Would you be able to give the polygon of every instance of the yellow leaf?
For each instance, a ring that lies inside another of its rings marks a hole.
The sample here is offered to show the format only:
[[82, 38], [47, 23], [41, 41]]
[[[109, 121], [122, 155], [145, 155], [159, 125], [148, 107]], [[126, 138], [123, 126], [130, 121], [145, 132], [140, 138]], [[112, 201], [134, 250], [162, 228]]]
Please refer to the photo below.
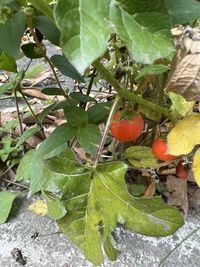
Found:
[[36, 200], [35, 200], [33, 204], [31, 204], [28, 208], [28, 210], [32, 211], [38, 215], [44, 216], [47, 215], [48, 211], [46, 203], [42, 200], [38, 199]]
[[197, 151], [194, 157], [193, 168], [194, 177], [196, 182], [199, 187], [200, 187], [200, 149], [198, 150]]
[[168, 147], [167, 154], [178, 155], [186, 154], [190, 153], [193, 149], [195, 145], [200, 144], [200, 115], [198, 114], [193, 114], [188, 116], [187, 116], [178, 122], [172, 130], [168, 135], [167, 139], [168, 141]]

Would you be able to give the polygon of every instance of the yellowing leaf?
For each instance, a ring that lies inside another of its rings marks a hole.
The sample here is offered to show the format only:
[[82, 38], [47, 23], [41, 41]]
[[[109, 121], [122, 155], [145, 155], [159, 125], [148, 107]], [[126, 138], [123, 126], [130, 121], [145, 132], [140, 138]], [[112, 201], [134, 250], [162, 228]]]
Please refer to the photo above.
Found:
[[170, 92], [169, 95], [170, 99], [172, 103], [171, 109], [177, 111], [180, 115], [184, 117], [185, 116], [189, 113], [191, 113], [193, 109], [195, 102], [196, 101], [187, 101], [180, 95], [176, 94], [172, 92]]
[[198, 114], [192, 114], [179, 121], [172, 130], [169, 134], [167, 138], [168, 142], [168, 149], [167, 154], [178, 155], [187, 154], [191, 152], [195, 145], [200, 144], [200, 115]]
[[195, 180], [199, 187], [200, 187], [200, 148], [196, 153], [194, 157], [193, 167], [193, 171]]
[[31, 204], [28, 208], [28, 210], [32, 211], [38, 215], [44, 216], [47, 215], [48, 210], [47, 207], [46, 203], [42, 200], [39, 199], [35, 200], [33, 204]]

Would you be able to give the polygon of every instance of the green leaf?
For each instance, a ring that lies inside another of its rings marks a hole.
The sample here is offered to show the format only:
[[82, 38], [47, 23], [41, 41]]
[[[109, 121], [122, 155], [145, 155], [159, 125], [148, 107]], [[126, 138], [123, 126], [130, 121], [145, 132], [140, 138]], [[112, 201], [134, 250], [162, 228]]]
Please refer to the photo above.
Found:
[[49, 88], [44, 88], [40, 91], [44, 94], [49, 95], [63, 95], [63, 91], [59, 88], [55, 88], [51, 87]]
[[77, 138], [81, 146], [82, 147], [90, 154], [94, 156], [96, 155], [100, 142], [101, 138], [101, 134], [99, 129], [98, 126], [91, 124], [89, 124], [84, 127], [82, 127], [78, 129]]
[[0, 192], [0, 212], [1, 210], [0, 215], [0, 224], [1, 224], [5, 223], [9, 215], [10, 211], [12, 207], [13, 202], [18, 195], [19, 194], [14, 194], [14, 193], [3, 191], [4, 192]]
[[18, 12], [18, 13], [14, 15], [11, 19], [7, 21], [4, 25], [0, 26], [0, 34], [1, 38], [0, 43], [0, 47], [10, 56], [14, 58], [18, 58], [20, 51], [20, 49], [21, 39], [25, 30], [25, 20], [23, 12]]
[[188, 114], [192, 113], [195, 102], [196, 101], [187, 101], [180, 95], [176, 94], [172, 92], [170, 92], [169, 95], [169, 97], [172, 103], [171, 109], [176, 111], [177, 112], [182, 116], [184, 117]]
[[83, 109], [79, 107], [73, 106], [69, 106], [64, 109], [65, 113], [65, 117], [66, 117], [68, 123], [73, 126], [82, 127], [86, 126], [88, 123], [88, 116], [87, 112]]
[[26, 140], [32, 136], [37, 132], [38, 132], [38, 128], [34, 127], [32, 128], [30, 128], [23, 132], [23, 133], [19, 139], [15, 147], [16, 148], [22, 145]]
[[37, 27], [40, 31], [49, 41], [57, 46], [59, 46], [60, 40], [60, 32], [56, 26], [47, 18], [49, 17], [43, 16], [36, 16], [33, 21], [36, 28]]
[[[78, 200], [78, 196], [70, 198], [64, 202], [68, 211], [65, 217], [57, 221], [60, 228], [72, 241], [82, 249], [86, 258], [94, 264], [99, 265], [103, 262], [102, 242], [106, 242], [112, 232], [116, 227], [118, 222], [119, 223], [123, 224], [130, 229], [141, 234], [152, 236], [165, 236], [174, 233], [184, 222], [183, 218], [177, 209], [166, 204], [159, 198], [134, 198], [128, 193], [124, 178], [127, 167], [123, 162], [117, 162], [113, 163], [107, 163], [99, 165], [93, 174], [88, 194], [86, 199], [84, 199], [82, 194]], [[108, 249], [104, 249], [110, 258], [112, 258], [112, 253]]]
[[186, 1], [188, 0], [175, 0], [177, 1], [171, 0], [164, 0], [164, 6], [165, 4], [167, 10], [170, 17], [171, 25], [174, 26], [178, 25], [179, 24], [183, 24], [194, 21], [194, 20], [199, 19], [200, 7], [200, 3], [194, 0]]
[[[130, 3], [126, 1], [119, 1], [123, 5], [111, 5], [111, 20], [115, 26], [115, 30], [121, 39], [125, 42], [131, 56], [135, 61], [145, 64], [152, 64], [156, 59], [163, 58], [167, 58], [171, 59], [174, 53], [174, 48], [170, 39], [170, 23], [166, 12], [162, 13], [163, 9], [162, 7], [161, 11], [157, 10], [161, 5], [161, 1], [152, 1], [155, 3], [144, 1], [139, 1], [137, 0]], [[126, 11], [123, 8], [119, 7], [124, 5], [131, 10], [131, 14]]]
[[168, 66], [160, 64], [155, 64], [157, 65], [151, 65], [144, 67], [136, 77], [135, 79], [137, 80], [147, 75], [156, 75], [166, 72], [169, 68]]
[[56, 156], [47, 160], [45, 160], [39, 150], [36, 151], [32, 160], [32, 164], [30, 172], [31, 173], [30, 182], [29, 196], [41, 190], [49, 191], [55, 193], [61, 192], [64, 196], [66, 200], [69, 197], [76, 196], [83, 193], [82, 192], [84, 189], [84, 195], [86, 190], [88, 190], [89, 185], [89, 181], [88, 172], [85, 168], [81, 166], [76, 162], [73, 152], [68, 148], [66, 149]]
[[67, 212], [65, 207], [62, 201], [58, 198], [54, 196], [48, 192], [43, 192], [43, 194], [45, 198], [48, 210], [48, 215], [55, 220], [61, 219], [61, 218], [65, 216]]
[[38, 64], [34, 66], [30, 69], [27, 70], [25, 74], [25, 78], [27, 79], [31, 78], [35, 78], [39, 76], [45, 69], [46, 65], [43, 63], [39, 64]]
[[96, 99], [87, 95], [84, 94], [80, 92], [72, 92], [71, 94], [70, 92], [70, 97], [71, 97], [76, 100], [79, 102], [77, 103], [83, 103], [92, 102], [96, 102]]
[[125, 158], [127, 158], [130, 163], [137, 168], [156, 168], [157, 164], [157, 160], [153, 154], [151, 148], [143, 146], [132, 146], [128, 148], [127, 148], [125, 152]]
[[6, 161], [7, 160], [10, 153], [13, 152], [14, 148], [12, 147], [11, 147], [13, 140], [11, 136], [3, 136], [1, 140], [1, 142], [3, 145], [3, 149], [0, 150], [0, 156], [2, 160], [2, 161]]
[[33, 59], [42, 58], [43, 56], [43, 54], [42, 53], [38, 53], [35, 51], [39, 51], [37, 46], [36, 43], [29, 43], [22, 45], [21, 48], [26, 57], [31, 58], [29, 59]]
[[3, 51], [0, 55], [0, 69], [3, 70], [13, 72], [17, 72], [17, 67], [15, 59], [11, 57], [4, 52]]
[[20, 84], [24, 77], [25, 73], [22, 69], [21, 71], [20, 71], [17, 73], [12, 75], [10, 79], [10, 82], [2, 85], [1, 87], [0, 85], [0, 95], [8, 91], [16, 89], [16, 87]]
[[8, 4], [9, 3], [13, 1], [14, 0], [0, 0], [0, 5]]
[[[197, 1], [193, 0], [189, 1], [185, 0], [153, 0], [149, 1], [143, 0], [137, 0], [133, 1], [125, 0], [118, 0], [117, 3], [120, 7], [130, 14], [135, 14], [138, 21], [142, 16], [146, 23], [151, 22], [153, 25], [157, 21], [159, 22], [159, 20], [152, 20], [157, 17], [163, 18], [159, 25], [155, 26], [156, 27], [162, 26], [162, 25], [170, 23], [171, 26], [175, 26], [179, 24], [183, 24], [194, 21], [199, 18], [200, 5]], [[147, 17], [145, 19], [145, 12]]]
[[67, 148], [69, 140], [76, 135], [77, 130], [75, 127], [71, 126], [67, 123], [65, 123], [63, 124], [58, 126], [45, 141], [43, 141], [38, 150], [43, 156], [46, 159], [50, 158], [55, 156]]
[[29, 150], [21, 160], [16, 173], [17, 181], [20, 181], [29, 180], [31, 176], [31, 168], [34, 155], [36, 153], [35, 150], [31, 149], [33, 150]]
[[52, 10], [49, 6], [47, 1], [43, 0], [29, 0], [29, 1], [33, 6], [34, 7], [48, 17], [53, 24], [54, 22], [53, 12]]
[[49, 112], [61, 109], [63, 109], [70, 104], [68, 102], [67, 100], [63, 100], [65, 101], [58, 102], [50, 105], [43, 109], [43, 111], [39, 114], [38, 115], [38, 119], [40, 123], [42, 123], [44, 119], [49, 113]]
[[94, 124], [100, 124], [100, 123], [105, 121], [109, 114], [111, 106], [113, 105], [112, 101], [104, 103], [99, 103], [91, 107], [87, 110], [88, 115], [88, 119], [89, 123]]
[[51, 58], [51, 60], [56, 68], [64, 75], [73, 79], [80, 81], [84, 83], [85, 82], [83, 78], [80, 74], [68, 60], [65, 56], [61, 55], [53, 55]]
[[11, 83], [7, 83], [0, 86], [0, 95], [4, 93], [13, 89], [13, 84]]
[[119, 251], [115, 249], [112, 243], [112, 242], [115, 243], [114, 240], [111, 235], [105, 240], [104, 245], [104, 250], [106, 254], [109, 258], [111, 261], [115, 261], [116, 260], [118, 255], [119, 255]]
[[57, 25], [61, 32], [61, 44], [64, 53], [69, 60], [80, 73], [83, 73], [86, 68], [96, 59], [105, 53], [107, 47], [107, 43], [109, 36], [111, 32], [110, 25], [108, 22], [109, 16], [109, 7], [110, 1], [106, 0], [92, 0], [94, 1], [86, 0], [60, 0], [57, 5], [55, 11], [55, 18]]

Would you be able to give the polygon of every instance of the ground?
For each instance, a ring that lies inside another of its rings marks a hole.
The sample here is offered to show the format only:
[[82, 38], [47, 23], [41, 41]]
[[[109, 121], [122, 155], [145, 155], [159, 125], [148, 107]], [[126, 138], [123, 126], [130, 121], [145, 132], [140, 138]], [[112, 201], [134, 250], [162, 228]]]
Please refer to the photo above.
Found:
[[[54, 221], [45, 216], [43, 218], [26, 209], [34, 199], [23, 199], [15, 203], [10, 217], [8, 223], [0, 226], [0, 267], [15, 267], [20, 266], [11, 254], [14, 248], [18, 248], [21, 252], [26, 262], [26, 267], [92, 267], [93, 265], [86, 260], [77, 247], [76, 247], [63, 235], [59, 233]], [[173, 235], [165, 238], [158, 238], [146, 237], [138, 234], [132, 233], [122, 228], [117, 228], [115, 233], [118, 243], [118, 247], [121, 251], [121, 254], [116, 262], [111, 262], [107, 259], [102, 266], [109, 267], [158, 267], [163, 258], [187, 236], [196, 229], [199, 229], [172, 252], [163, 264], [159, 266], [166, 267], [198, 267], [200, 261], [200, 223], [197, 217], [189, 215], [184, 226]], [[37, 232], [39, 236], [34, 238]]]

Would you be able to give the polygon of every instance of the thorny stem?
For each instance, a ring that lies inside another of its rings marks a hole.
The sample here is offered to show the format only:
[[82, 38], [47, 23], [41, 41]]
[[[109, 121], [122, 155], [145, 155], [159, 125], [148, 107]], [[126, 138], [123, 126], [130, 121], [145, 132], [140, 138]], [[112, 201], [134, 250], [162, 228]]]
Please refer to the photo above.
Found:
[[160, 262], [158, 266], [158, 267], [162, 266], [162, 265], [166, 260], [174, 251], [175, 250], [186, 240], [199, 230], [200, 230], [200, 227], [199, 227], [195, 229], [188, 235], [179, 243], [175, 246], [175, 248], [170, 251]]
[[33, 110], [27, 99], [23, 93], [22, 91], [19, 92], [23, 95], [22, 96], [26, 103], [28, 107], [36, 121], [36, 122], [40, 129], [44, 138], [46, 139], [46, 137], [42, 126]]
[[47, 56], [45, 51], [44, 51], [42, 46], [38, 39], [36, 34], [32, 27], [30, 27], [30, 30], [37, 45], [40, 50], [41, 53], [44, 58], [49, 65], [53, 73], [57, 83], [62, 92], [63, 96], [69, 101], [70, 101], [69, 98], [68, 94], [66, 92], [62, 87], [55, 70], [53, 65], [51, 61], [48, 56]]
[[106, 139], [110, 124], [112, 120], [114, 114], [116, 110], [119, 103], [120, 99], [117, 95], [115, 99], [115, 100], [109, 114], [105, 127], [102, 137], [98, 150], [96, 156], [93, 166], [96, 167], [100, 159], [100, 157], [102, 153]]
[[168, 109], [144, 99], [143, 98], [142, 96], [138, 95], [134, 95], [133, 93], [126, 89], [123, 89], [120, 85], [120, 84], [101, 63], [97, 60], [93, 63], [93, 65], [97, 70], [113, 87], [121, 98], [125, 98], [134, 103], [140, 104], [153, 110], [161, 113], [164, 117], [169, 118], [173, 123], [174, 119], [174, 118], [170, 113]]
[[21, 136], [23, 133], [23, 128], [21, 119], [20, 114], [19, 105], [17, 97], [17, 89], [19, 88], [19, 84], [16, 89], [14, 91], [15, 104], [16, 104], [17, 115], [19, 123], [20, 130]]

